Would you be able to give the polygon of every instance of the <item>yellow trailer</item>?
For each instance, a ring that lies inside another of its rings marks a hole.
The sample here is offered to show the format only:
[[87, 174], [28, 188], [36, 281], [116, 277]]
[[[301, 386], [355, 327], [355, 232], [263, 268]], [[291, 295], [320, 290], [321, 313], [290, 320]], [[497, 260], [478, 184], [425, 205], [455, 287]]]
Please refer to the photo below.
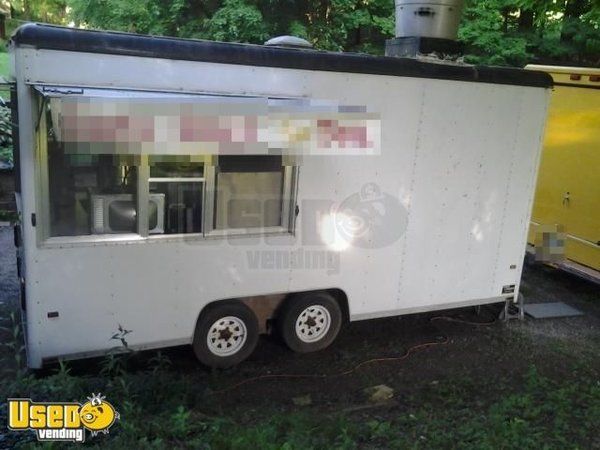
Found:
[[545, 139], [540, 165], [528, 241], [535, 249], [536, 255], [567, 270], [600, 280], [600, 69], [592, 68], [528, 65], [527, 69], [548, 72], [553, 78], [555, 86], [551, 96]]

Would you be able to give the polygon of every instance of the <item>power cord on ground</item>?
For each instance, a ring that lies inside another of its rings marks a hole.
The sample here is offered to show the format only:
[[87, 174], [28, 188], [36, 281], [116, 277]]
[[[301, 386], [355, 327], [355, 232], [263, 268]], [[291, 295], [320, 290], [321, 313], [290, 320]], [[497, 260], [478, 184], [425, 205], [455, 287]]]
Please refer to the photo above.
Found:
[[213, 395], [231, 391], [249, 383], [261, 380], [272, 379], [295, 379], [299, 378], [310, 379], [323, 379], [340, 377], [351, 374], [360, 368], [366, 365], [378, 362], [385, 362], [400, 361], [406, 359], [414, 352], [434, 346], [448, 344], [449, 340], [447, 336], [438, 336], [435, 341], [418, 344], [409, 348], [403, 355], [396, 357], [391, 357], [375, 358], [364, 361], [345, 371], [332, 374], [267, 374], [249, 378], [220, 390], [211, 391], [209, 395]]
[[[396, 357], [389, 357], [375, 358], [363, 361], [348, 370], [332, 374], [267, 374], [249, 378], [222, 389], [211, 391], [208, 395], [215, 395], [231, 391], [247, 384], [261, 380], [272, 379], [296, 379], [300, 378], [309, 379], [324, 379], [340, 377], [348, 375], [369, 364], [385, 362], [396, 362], [404, 360], [417, 351], [439, 345], [445, 345], [449, 343], [449, 338], [444, 335], [437, 335], [435, 341], [415, 345], [409, 348], [403, 355]], [[475, 322], [461, 319], [449, 316], [435, 316], [430, 319], [431, 322], [436, 321], [443, 321], [459, 323], [477, 326], [490, 326], [498, 321], [494, 320], [487, 322]]]
[[431, 318], [430, 321], [434, 321], [441, 320], [449, 322], [452, 322], [466, 324], [474, 326], [490, 326], [496, 323], [497, 321], [496, 319], [486, 322], [477, 322], [469, 321], [453, 317], [447, 316], [438, 316]]

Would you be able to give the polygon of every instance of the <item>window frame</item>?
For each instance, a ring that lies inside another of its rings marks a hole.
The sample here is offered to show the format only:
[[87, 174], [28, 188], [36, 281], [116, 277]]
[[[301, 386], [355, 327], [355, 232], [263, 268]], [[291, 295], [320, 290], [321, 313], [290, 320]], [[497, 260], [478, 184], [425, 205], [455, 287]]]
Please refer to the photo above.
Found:
[[[146, 233], [146, 237], [150, 239], [166, 239], [172, 237], [184, 237], [188, 238], [193, 237], [204, 237], [205, 221], [205, 210], [204, 212], [206, 197], [206, 180], [205, 176], [201, 177], [151, 177], [150, 175], [149, 164], [148, 166], [148, 170], [144, 172], [144, 177], [147, 180], [144, 184], [149, 200], [150, 190], [150, 183], [169, 183], [173, 182], [180, 183], [187, 182], [192, 183], [201, 183], [202, 187], [201, 198], [202, 196], [202, 207], [201, 230], [200, 232], [187, 233], [176, 233], [168, 234], [163, 232], [162, 234], [149, 234], [149, 220], [147, 208], [144, 213], [146, 217], [139, 216], [139, 220], [144, 222], [145, 228], [138, 230]], [[149, 157], [145, 156], [147, 157], [142, 159], [143, 162], [145, 158], [146, 163], [148, 163]], [[204, 163], [203, 171], [206, 167], [206, 161]]]
[[[279, 235], [295, 235], [295, 215], [298, 191], [299, 167], [293, 157], [283, 155], [282, 160], [283, 177], [281, 226], [231, 229], [217, 230], [213, 228], [216, 187], [216, 163], [218, 155], [205, 155], [204, 170], [204, 177], [150, 177], [149, 154], [140, 154], [137, 170], [137, 233], [116, 233], [63, 236], [51, 236], [50, 220], [48, 151], [46, 114], [43, 112], [48, 100], [31, 86], [36, 118], [34, 124], [36, 196], [36, 209], [38, 216], [36, 231], [38, 246], [42, 248], [67, 248], [80, 246], [115, 245], [149, 242], [182, 241], [192, 239], [200, 240], [214, 238]], [[150, 182], [201, 182], [203, 187], [202, 233], [149, 234], [148, 209], [150, 190]]]
[[205, 166], [205, 176], [210, 182], [210, 193], [206, 200], [210, 203], [210, 207], [205, 216], [205, 236], [239, 236], [261, 234], [294, 234], [294, 229], [295, 221], [292, 212], [296, 209], [291, 207], [296, 205], [296, 200], [297, 166], [289, 165], [285, 164], [287, 158], [283, 158], [282, 162], [283, 176], [281, 203], [281, 219], [282, 225], [278, 226], [264, 227], [240, 228], [218, 229], [214, 229], [214, 209], [216, 197], [216, 165], [210, 166], [210, 179]]

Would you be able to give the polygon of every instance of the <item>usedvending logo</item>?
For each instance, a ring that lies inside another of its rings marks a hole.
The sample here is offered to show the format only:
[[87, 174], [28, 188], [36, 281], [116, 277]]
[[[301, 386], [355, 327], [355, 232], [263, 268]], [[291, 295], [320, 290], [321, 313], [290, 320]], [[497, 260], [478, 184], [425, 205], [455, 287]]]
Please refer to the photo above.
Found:
[[31, 430], [35, 431], [38, 441], [61, 441], [84, 442], [87, 429], [94, 436], [101, 432], [107, 434], [110, 428], [120, 416], [113, 406], [99, 394], [92, 394], [84, 404], [73, 402], [34, 402], [29, 399], [8, 399], [8, 429], [15, 431]]

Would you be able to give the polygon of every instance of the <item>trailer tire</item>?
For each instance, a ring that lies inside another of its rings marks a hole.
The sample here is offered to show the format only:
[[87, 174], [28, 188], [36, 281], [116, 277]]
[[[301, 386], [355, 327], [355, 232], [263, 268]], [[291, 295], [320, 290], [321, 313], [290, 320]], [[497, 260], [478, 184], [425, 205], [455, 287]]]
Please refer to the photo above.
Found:
[[259, 336], [259, 327], [257, 318], [251, 309], [243, 303], [234, 301], [220, 302], [208, 306], [200, 316], [196, 325], [192, 346], [197, 357], [202, 364], [212, 368], [228, 368], [240, 363], [252, 354], [257, 344]]
[[298, 353], [306, 353], [321, 350], [327, 347], [334, 341], [338, 334], [342, 323], [342, 312], [338, 303], [334, 297], [325, 292], [317, 292], [296, 295], [286, 300], [277, 318], [277, 324], [279, 332], [285, 342], [290, 349]]

